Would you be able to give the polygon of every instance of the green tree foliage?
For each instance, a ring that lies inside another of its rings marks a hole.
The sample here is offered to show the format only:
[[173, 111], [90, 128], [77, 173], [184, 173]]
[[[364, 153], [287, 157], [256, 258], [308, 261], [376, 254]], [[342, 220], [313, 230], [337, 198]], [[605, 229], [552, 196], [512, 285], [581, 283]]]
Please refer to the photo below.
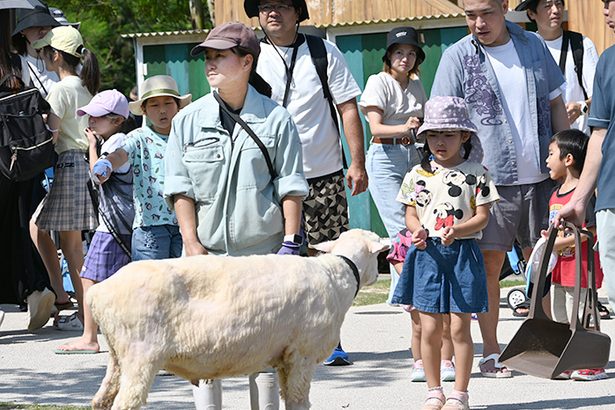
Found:
[[[184, 30], [193, 28], [189, 4], [189, 0], [167, 0], [161, 1], [145, 0], [50, 0], [48, 5], [62, 9], [69, 21], [81, 21], [80, 30], [84, 38], [86, 47], [93, 51], [98, 58], [101, 67], [102, 79], [102, 89], [115, 88], [127, 94], [136, 82], [134, 52], [132, 40], [121, 38], [121, 34], [133, 33]], [[205, 25], [210, 25], [208, 16], [204, 16]]]

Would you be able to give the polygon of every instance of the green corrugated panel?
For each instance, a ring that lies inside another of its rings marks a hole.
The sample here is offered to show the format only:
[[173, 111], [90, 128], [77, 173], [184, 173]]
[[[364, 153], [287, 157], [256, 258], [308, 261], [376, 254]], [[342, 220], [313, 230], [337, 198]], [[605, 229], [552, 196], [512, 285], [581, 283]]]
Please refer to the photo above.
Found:
[[[363, 48], [362, 37], [359, 35], [350, 35], [348, 36], [340, 36], [336, 38], [337, 46], [343, 54], [351, 72], [356, 81], [361, 85], [364, 76], [363, 67]], [[369, 193], [365, 193], [352, 197], [347, 189], [350, 221], [350, 226], [354, 228], [371, 229], [370, 212], [371, 214], [370, 203]], [[348, 162], [350, 163], [349, 151], [344, 137], [342, 138], [344, 149]]]
[[203, 57], [194, 57], [190, 56], [190, 51], [195, 44], [169, 44], [165, 45], [158, 45], [144, 46], [144, 61], [147, 65], [147, 74], [146, 78], [156, 75], [171, 75], [177, 82], [180, 93], [191, 93], [194, 100], [208, 93], [210, 89], [205, 75], [204, 62]]

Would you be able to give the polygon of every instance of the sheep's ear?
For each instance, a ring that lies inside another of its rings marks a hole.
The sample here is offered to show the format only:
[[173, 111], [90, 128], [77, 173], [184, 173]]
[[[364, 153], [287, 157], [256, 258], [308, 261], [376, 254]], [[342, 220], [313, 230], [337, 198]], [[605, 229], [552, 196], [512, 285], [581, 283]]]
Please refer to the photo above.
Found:
[[329, 241], [325, 242], [322, 242], [314, 245], [310, 245], [310, 248], [314, 249], [318, 251], [326, 253], [330, 253], [332, 250], [335, 243], [335, 241]]
[[370, 242], [369, 248], [371, 253], [379, 253], [384, 251], [390, 249], [391, 245], [391, 240], [388, 238], [382, 238], [378, 241]]

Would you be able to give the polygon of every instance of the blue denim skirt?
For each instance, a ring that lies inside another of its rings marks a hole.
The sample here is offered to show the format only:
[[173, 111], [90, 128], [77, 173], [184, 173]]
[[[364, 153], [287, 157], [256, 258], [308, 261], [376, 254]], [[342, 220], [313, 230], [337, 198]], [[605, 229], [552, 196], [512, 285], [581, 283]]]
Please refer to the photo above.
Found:
[[408, 305], [413, 305], [417, 310], [432, 313], [477, 313], [486, 312], [488, 307], [488, 300], [486, 282], [486, 276], [483, 259], [476, 240], [472, 239], [456, 240], [448, 247], [441, 244], [440, 238], [428, 238], [426, 250], [419, 250], [413, 246], [409, 249], [404, 264], [403, 270], [392, 299], [392, 303]]

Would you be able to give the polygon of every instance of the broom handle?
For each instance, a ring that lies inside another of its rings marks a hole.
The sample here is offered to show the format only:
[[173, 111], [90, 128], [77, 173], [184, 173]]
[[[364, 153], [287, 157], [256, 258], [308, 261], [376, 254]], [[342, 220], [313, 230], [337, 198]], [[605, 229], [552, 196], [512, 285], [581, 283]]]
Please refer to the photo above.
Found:
[[[569, 329], [574, 330], [582, 328], [589, 328], [593, 318], [594, 325], [592, 327], [596, 330], [600, 331], [599, 318], [597, 308], [597, 297], [595, 279], [595, 263], [593, 247], [594, 241], [594, 236], [589, 230], [579, 230], [574, 226], [575, 238], [576, 278], [573, 299], [573, 304], [572, 321]], [[580, 308], [580, 300], [582, 273], [582, 253], [581, 234], [587, 235], [587, 289], [584, 307], [580, 320], [578, 316]]]

